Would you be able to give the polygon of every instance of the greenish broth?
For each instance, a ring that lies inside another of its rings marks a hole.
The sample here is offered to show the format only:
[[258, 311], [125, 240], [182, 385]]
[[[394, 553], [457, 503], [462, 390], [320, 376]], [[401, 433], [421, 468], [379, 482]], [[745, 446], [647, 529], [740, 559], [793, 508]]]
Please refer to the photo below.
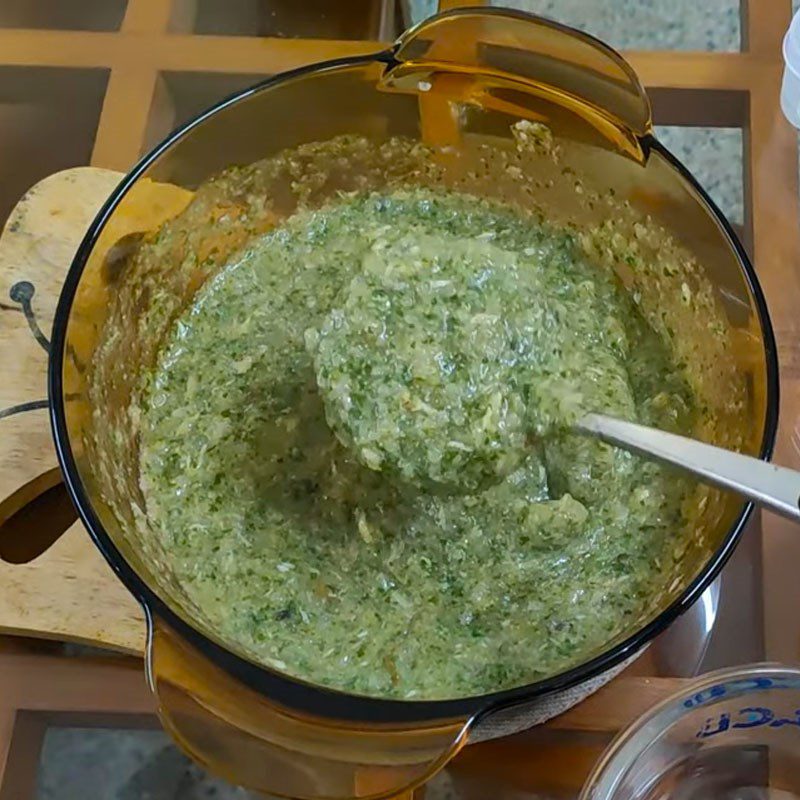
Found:
[[[521, 685], [568, 668], [596, 652], [640, 617], [673, 569], [676, 536], [687, 536], [681, 507], [693, 484], [655, 464], [568, 431], [576, 416], [592, 409], [676, 431], [691, 431], [695, 403], [668, 350], [613, 275], [588, 262], [573, 237], [517, 210], [461, 194], [410, 190], [347, 196], [320, 210], [299, 212], [283, 225], [255, 239], [206, 284], [173, 327], [149, 379], [141, 422], [141, 482], [150, 521], [185, 593], [223, 637], [262, 662], [314, 683], [366, 695], [420, 699], [468, 696]], [[443, 354], [422, 349], [416, 374], [403, 374], [415, 329], [423, 343], [439, 301], [427, 301], [427, 291], [443, 291], [458, 320], [490, 312], [514, 333], [494, 341], [495, 324], [476, 323], [466, 343], [456, 327]], [[387, 315], [363, 288], [408, 269], [406, 255], [416, 262], [417, 284]], [[459, 491], [428, 486], [401, 457], [409, 448], [422, 447], [423, 460], [451, 482], [464, 475]], [[420, 401], [462, 409], [444, 425], [414, 427]], [[404, 339], [384, 335], [385, 352], [375, 357], [375, 325], [396, 325], [399, 313]], [[383, 400], [363, 401], [366, 386], [379, 387]], [[404, 383], [412, 394], [398, 407]], [[434, 287], [420, 271], [436, 271]], [[524, 416], [535, 405], [534, 422]]]

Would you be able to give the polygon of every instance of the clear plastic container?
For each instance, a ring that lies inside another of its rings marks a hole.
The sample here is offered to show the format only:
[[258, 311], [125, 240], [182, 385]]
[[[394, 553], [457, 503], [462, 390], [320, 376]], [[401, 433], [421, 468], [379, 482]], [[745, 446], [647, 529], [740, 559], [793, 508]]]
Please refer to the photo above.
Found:
[[800, 129], [800, 11], [794, 17], [783, 41], [783, 53], [785, 64], [781, 93], [781, 107], [784, 114], [791, 124]]
[[583, 789], [580, 800], [658, 800], [669, 798], [684, 800], [787, 800], [800, 797], [800, 669], [770, 664], [756, 664], [709, 673], [649, 711], [615, 739], [596, 766]]

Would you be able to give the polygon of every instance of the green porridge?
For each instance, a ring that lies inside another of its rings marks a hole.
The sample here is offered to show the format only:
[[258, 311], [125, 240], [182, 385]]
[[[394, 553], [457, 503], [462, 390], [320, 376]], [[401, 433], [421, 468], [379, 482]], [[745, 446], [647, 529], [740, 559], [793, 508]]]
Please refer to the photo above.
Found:
[[609, 642], [646, 606], [684, 522], [682, 505], [692, 485], [677, 475], [619, 450], [570, 433], [571, 422], [590, 409], [677, 431], [690, 431], [696, 402], [666, 346], [613, 275], [588, 262], [573, 237], [512, 209], [461, 194], [419, 189], [350, 194], [315, 211], [299, 211], [281, 226], [254, 238], [205, 284], [171, 329], [148, 383], [141, 421], [141, 481], [149, 518], [183, 590], [224, 635], [264, 662], [305, 679], [346, 691], [399, 698], [443, 698], [476, 694], [526, 683], [565, 668]]

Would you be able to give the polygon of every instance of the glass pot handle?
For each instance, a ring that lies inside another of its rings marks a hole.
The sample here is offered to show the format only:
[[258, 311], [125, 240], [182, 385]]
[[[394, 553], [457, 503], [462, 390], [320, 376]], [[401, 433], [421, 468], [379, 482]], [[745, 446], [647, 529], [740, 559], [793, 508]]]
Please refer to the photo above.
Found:
[[188, 755], [217, 775], [248, 789], [287, 797], [320, 800], [372, 799], [405, 796], [440, 769], [464, 745], [471, 723], [466, 719], [453, 719], [431, 723], [373, 724], [325, 718], [289, 708], [237, 681], [155, 617], [150, 624], [147, 658], [148, 682], [157, 696], [159, 717], [165, 728]]
[[442, 14], [422, 22], [402, 35], [393, 49], [395, 65], [389, 72], [401, 73], [425, 65], [435, 72], [479, 73], [524, 82], [557, 96], [566, 104], [584, 104], [622, 124], [635, 136], [640, 137], [652, 131], [652, 118], [649, 100], [635, 72], [619, 53], [593, 37], [550, 20], [530, 14], [497, 8], [463, 8]]

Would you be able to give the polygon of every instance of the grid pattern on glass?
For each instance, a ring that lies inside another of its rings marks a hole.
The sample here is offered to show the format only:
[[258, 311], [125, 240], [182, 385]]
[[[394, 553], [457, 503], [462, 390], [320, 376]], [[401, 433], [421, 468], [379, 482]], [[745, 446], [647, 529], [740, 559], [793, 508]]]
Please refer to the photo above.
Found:
[[661, 141], [688, 168], [730, 221], [736, 225], [744, 225], [744, 203], [743, 140], [742, 129], [736, 128], [686, 127], [680, 126], [656, 126], [656, 134]]

